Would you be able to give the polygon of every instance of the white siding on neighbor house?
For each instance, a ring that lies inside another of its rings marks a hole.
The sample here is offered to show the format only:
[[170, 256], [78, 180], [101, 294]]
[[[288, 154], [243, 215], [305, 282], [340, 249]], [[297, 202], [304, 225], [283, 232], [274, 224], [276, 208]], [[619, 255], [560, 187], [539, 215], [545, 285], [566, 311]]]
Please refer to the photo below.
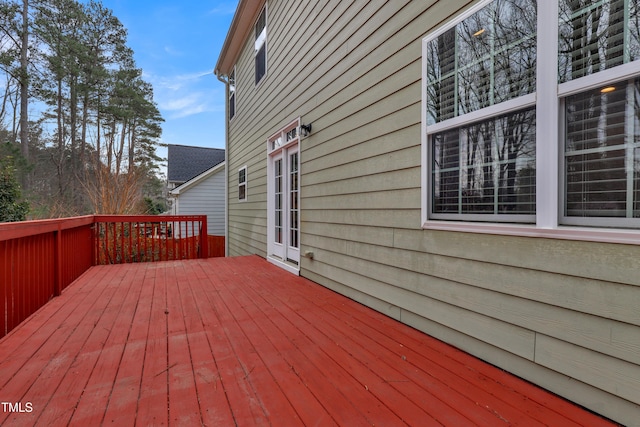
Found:
[[207, 231], [209, 235], [216, 235], [220, 236], [224, 235], [225, 223], [225, 205], [224, 201], [225, 187], [225, 171], [224, 168], [181, 191], [175, 202], [176, 215], [207, 215]]
[[[228, 161], [229, 229], [229, 255], [258, 254], [266, 257], [267, 138], [297, 117], [313, 125], [313, 134], [301, 140], [301, 252], [313, 251], [314, 259], [302, 258], [300, 274], [617, 421], [632, 426], [640, 417], [640, 245], [628, 245], [421, 229], [421, 43], [426, 34], [472, 3], [466, 0], [428, 1], [300, 1], [294, 8], [285, 0], [268, 1], [268, 72], [256, 88], [254, 72], [253, 39], [249, 37], [236, 64], [236, 115], [229, 125]], [[247, 200], [239, 203], [237, 170], [247, 164], [248, 181]]]

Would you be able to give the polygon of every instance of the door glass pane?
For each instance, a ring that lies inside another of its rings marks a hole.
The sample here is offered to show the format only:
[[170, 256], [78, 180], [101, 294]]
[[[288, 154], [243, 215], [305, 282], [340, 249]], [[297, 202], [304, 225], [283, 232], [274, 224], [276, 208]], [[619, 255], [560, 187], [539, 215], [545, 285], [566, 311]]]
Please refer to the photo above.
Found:
[[299, 209], [298, 205], [299, 187], [298, 162], [298, 152], [289, 155], [290, 193], [289, 207], [290, 229], [289, 247], [290, 246], [294, 248], [299, 248], [299, 232], [298, 228], [299, 220]]
[[283, 195], [282, 168], [282, 159], [279, 159], [274, 162], [274, 183], [275, 205], [275, 230], [274, 239], [276, 243], [282, 243], [282, 231], [283, 225], [282, 220], [283, 214], [282, 199]]

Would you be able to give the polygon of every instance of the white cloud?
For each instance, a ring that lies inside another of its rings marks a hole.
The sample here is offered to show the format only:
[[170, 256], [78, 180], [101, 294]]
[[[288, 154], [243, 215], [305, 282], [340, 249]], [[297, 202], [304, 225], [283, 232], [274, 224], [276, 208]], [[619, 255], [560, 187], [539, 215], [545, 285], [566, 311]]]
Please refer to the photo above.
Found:
[[[154, 97], [161, 111], [168, 118], [181, 118], [202, 113], [211, 112], [219, 112], [224, 111], [224, 97], [223, 88], [216, 87], [214, 76], [211, 72], [195, 72], [197, 73], [184, 74], [166, 78], [154, 79], [153, 83], [154, 87]], [[204, 78], [210, 78], [212, 82], [203, 82]]]
[[164, 48], [164, 52], [172, 56], [182, 56], [183, 54], [184, 53], [178, 50], [177, 50], [170, 46], [165, 46]]
[[144, 78], [153, 84], [154, 88], [159, 89], [164, 89], [176, 91], [181, 90], [192, 85], [196, 85], [201, 78], [213, 75], [212, 71], [204, 71], [202, 72], [196, 72], [176, 75], [167, 77], [154, 75], [146, 73], [144, 73]]
[[171, 118], [181, 118], [205, 112], [210, 111], [211, 106], [207, 104], [206, 99], [202, 93], [194, 92], [196, 93], [190, 93], [177, 98], [170, 98], [160, 103], [159, 104], [160, 109], [168, 111], [170, 114]]
[[236, 10], [237, 6], [237, 1], [233, 2], [227, 2], [218, 4], [215, 8], [209, 10], [208, 14], [211, 15], [225, 15], [234, 14]]
[[[212, 71], [195, 71], [197, 72], [186, 73], [170, 76], [161, 76], [146, 72], [143, 73], [144, 79], [152, 84], [154, 89], [154, 98], [165, 119], [178, 119], [202, 113], [224, 111], [224, 94], [222, 84], [218, 88]], [[212, 79], [208, 83], [206, 79]]]

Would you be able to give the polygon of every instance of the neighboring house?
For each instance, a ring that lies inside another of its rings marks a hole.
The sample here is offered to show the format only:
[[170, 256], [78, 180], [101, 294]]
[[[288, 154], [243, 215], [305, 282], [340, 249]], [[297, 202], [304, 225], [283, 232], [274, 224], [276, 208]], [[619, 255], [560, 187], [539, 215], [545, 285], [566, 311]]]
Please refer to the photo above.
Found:
[[171, 206], [171, 215], [207, 215], [208, 235], [225, 236], [225, 190], [226, 186], [225, 159], [225, 151], [221, 149], [175, 145], [168, 145], [168, 165], [167, 170], [168, 176], [169, 198]]
[[227, 86], [228, 255], [257, 254], [294, 273], [313, 280], [623, 424], [637, 425], [640, 414], [640, 34], [638, 0], [571, 1], [567, 0], [423, 1], [299, 1], [294, 8], [285, 0], [240, 1], [214, 72]]
[[209, 235], [216, 236], [225, 236], [225, 198], [226, 180], [225, 163], [224, 161], [195, 177], [171, 190], [169, 194], [173, 200], [171, 213], [174, 215], [207, 215], [207, 231]]
[[171, 190], [212, 168], [225, 160], [225, 150], [223, 149], [168, 144], [168, 160], [167, 171], [168, 189]]

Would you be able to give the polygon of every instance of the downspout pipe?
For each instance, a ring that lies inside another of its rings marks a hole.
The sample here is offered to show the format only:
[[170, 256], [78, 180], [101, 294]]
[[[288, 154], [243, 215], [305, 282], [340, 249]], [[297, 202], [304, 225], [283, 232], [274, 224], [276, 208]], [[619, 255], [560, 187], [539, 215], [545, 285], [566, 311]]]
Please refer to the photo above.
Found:
[[229, 211], [228, 196], [229, 192], [228, 181], [230, 167], [228, 158], [229, 148], [229, 122], [228, 118], [229, 110], [228, 112], [229, 83], [228, 76], [220, 74], [218, 69], [214, 69], [214, 73], [217, 79], [225, 85], [225, 95], [226, 93], [225, 102], [225, 192], [224, 203], [225, 217], [224, 221], [225, 225], [225, 256], [229, 256], [229, 216], [228, 209]]

